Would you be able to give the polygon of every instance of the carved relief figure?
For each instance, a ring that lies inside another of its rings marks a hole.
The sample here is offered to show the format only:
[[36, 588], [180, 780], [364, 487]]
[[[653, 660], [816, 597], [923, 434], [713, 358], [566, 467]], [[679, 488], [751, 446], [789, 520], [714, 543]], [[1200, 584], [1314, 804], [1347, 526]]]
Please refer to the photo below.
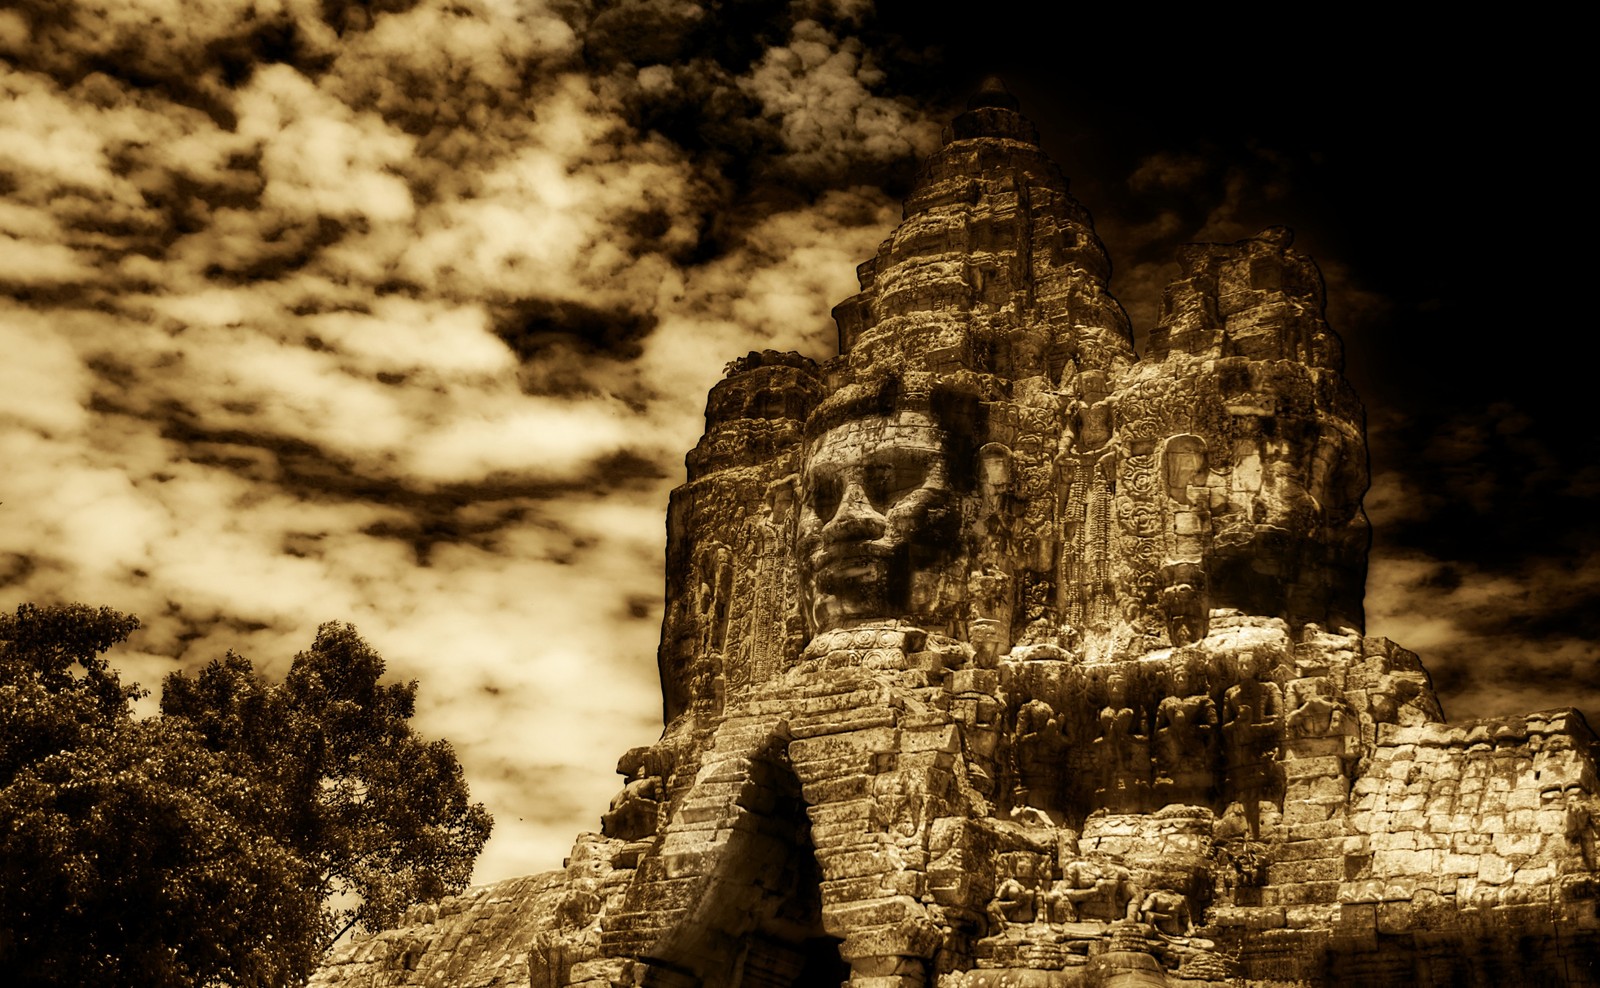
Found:
[[1063, 767], [1062, 753], [1068, 746], [1051, 705], [1039, 700], [1030, 700], [1019, 710], [1016, 746], [1017, 785], [1014, 795], [1013, 819], [1025, 816], [1021, 808], [1032, 807], [1044, 810], [1058, 810], [1056, 795], [1060, 790]]
[[1179, 802], [1200, 803], [1208, 802], [1206, 790], [1211, 786], [1211, 772], [1215, 764], [1218, 718], [1215, 702], [1207, 694], [1198, 693], [1194, 678], [1187, 666], [1180, 663], [1172, 670], [1169, 695], [1163, 698], [1157, 707], [1154, 740], [1156, 774], [1155, 785], [1157, 801], [1163, 803]]
[[733, 557], [729, 547], [720, 543], [713, 543], [701, 551], [697, 566], [702, 578], [696, 592], [702, 639], [700, 652], [721, 651], [726, 642], [733, 583]]
[[1160, 606], [1165, 619], [1169, 641], [1175, 646], [1182, 647], [1204, 638], [1207, 625], [1204, 571], [1197, 563], [1169, 564], [1163, 568], [1165, 583], [1160, 596]]
[[1207, 630], [1208, 610], [1204, 561], [1207, 554], [1210, 523], [1208, 492], [1203, 485], [1208, 470], [1208, 453], [1205, 441], [1194, 435], [1179, 435], [1166, 440], [1162, 458], [1169, 521], [1159, 603], [1171, 644], [1181, 647], [1204, 638]]
[[1280, 736], [1281, 689], [1274, 681], [1263, 679], [1263, 663], [1252, 652], [1241, 656], [1237, 685], [1229, 688], [1224, 697], [1224, 716], [1223, 731], [1227, 745], [1227, 763], [1230, 794], [1241, 803], [1253, 837], [1259, 835], [1259, 801], [1269, 794], [1272, 772], [1271, 762]]
[[1069, 862], [1063, 869], [1063, 878], [1053, 889], [1057, 910], [1068, 922], [1089, 919], [1108, 921], [1137, 918], [1139, 908], [1143, 901], [1142, 893], [1126, 868], [1113, 862], [1082, 859]]
[[1324, 679], [1295, 680], [1290, 686], [1284, 728], [1286, 742], [1292, 744], [1297, 755], [1333, 754], [1338, 756], [1347, 774], [1352, 770], [1362, 751], [1359, 741], [1359, 723], [1355, 714], [1343, 700], [1335, 695], [1331, 683]]
[[1013, 876], [1007, 879], [1000, 885], [986, 910], [989, 920], [990, 936], [1003, 935], [1008, 924], [1033, 922], [1037, 914], [1037, 893]]
[[1136, 811], [1149, 795], [1151, 762], [1148, 736], [1142, 732], [1148, 727], [1143, 711], [1137, 711], [1130, 705], [1126, 681], [1121, 674], [1112, 674], [1108, 681], [1109, 703], [1099, 714], [1100, 736], [1094, 743], [1104, 780], [1100, 805], [1115, 811]]
[[1171, 937], [1187, 934], [1192, 921], [1190, 908], [1187, 897], [1180, 893], [1168, 890], [1156, 889], [1145, 896], [1139, 907], [1139, 919]]
[[1286, 733], [1293, 738], [1309, 738], [1326, 737], [1336, 733], [1334, 729], [1336, 717], [1342, 725], [1344, 715], [1320, 681], [1296, 681], [1290, 685], [1289, 713], [1285, 721]]
[[1063, 880], [1055, 882], [1040, 898], [1040, 907], [1043, 918], [1052, 923], [1077, 922], [1079, 917], [1075, 905], [1068, 894], [1070, 886]]

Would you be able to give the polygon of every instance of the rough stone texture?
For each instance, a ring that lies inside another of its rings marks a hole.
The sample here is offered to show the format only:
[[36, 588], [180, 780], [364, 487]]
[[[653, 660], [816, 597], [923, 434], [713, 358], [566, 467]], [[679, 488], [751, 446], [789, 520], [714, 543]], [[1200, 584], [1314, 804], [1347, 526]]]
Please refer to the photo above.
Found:
[[1598, 979], [1595, 738], [1574, 710], [1447, 725], [1416, 655], [1361, 632], [1366, 547], [1364, 413], [1340, 373], [1340, 345], [1324, 322], [1321, 277], [1281, 228], [1237, 244], [1188, 246], [1143, 360], [1136, 358], [1093, 226], [1005, 93], [986, 89], [955, 122], [906, 205], [905, 221], [859, 270], [862, 291], [835, 309], [842, 355], [824, 364], [766, 351], [734, 362], [707, 402], [707, 430], [669, 507], [667, 607], [659, 656], [667, 725], [661, 741], [622, 756], [625, 785], [596, 834], [581, 837], [566, 871], [479, 889], [337, 954], [314, 984], [850, 986], [869, 988], [1260, 984], [1591, 984]]

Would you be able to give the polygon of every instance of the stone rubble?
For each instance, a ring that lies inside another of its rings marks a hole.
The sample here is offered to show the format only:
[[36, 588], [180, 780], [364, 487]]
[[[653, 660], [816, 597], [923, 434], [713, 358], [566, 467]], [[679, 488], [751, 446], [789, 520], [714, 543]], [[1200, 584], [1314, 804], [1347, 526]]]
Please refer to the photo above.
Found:
[[1361, 630], [1367, 544], [1364, 412], [1341, 374], [1341, 346], [1324, 321], [1321, 276], [1281, 227], [1239, 243], [1186, 246], [1145, 355], [1137, 358], [1094, 226], [1006, 93], [990, 85], [956, 119], [907, 202], [904, 222], [858, 270], [862, 291], [836, 308], [841, 355], [825, 363], [766, 350], [734, 361], [707, 401], [707, 429], [668, 508], [667, 603], [659, 655], [666, 725], [661, 741], [622, 756], [625, 784], [596, 834], [581, 835], [565, 870], [477, 889], [334, 953], [313, 985], [449, 985], [941, 988], [1387, 984], [1550, 985], [1600, 982], [1600, 885], [1596, 871], [1596, 737], [1572, 709], [1447, 725], [1418, 656]]

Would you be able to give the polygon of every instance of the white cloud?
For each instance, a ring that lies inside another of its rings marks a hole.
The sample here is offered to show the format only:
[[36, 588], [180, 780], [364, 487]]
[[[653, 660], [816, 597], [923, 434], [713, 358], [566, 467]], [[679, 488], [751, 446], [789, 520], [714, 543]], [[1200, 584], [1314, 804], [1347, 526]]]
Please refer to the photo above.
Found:
[[455, 305], [390, 296], [373, 300], [369, 312], [339, 311], [305, 317], [300, 325], [335, 349], [344, 360], [353, 360], [362, 370], [372, 373], [428, 372], [445, 379], [491, 380], [503, 378], [515, 370], [513, 354], [489, 331], [486, 313], [477, 305]]
[[393, 129], [374, 113], [353, 111], [290, 67], [278, 64], [259, 69], [250, 85], [239, 93], [236, 103], [239, 137], [261, 147], [262, 172], [267, 181], [263, 205], [290, 213], [343, 217], [361, 216], [376, 222], [408, 220], [412, 211], [411, 195], [396, 171], [414, 149], [414, 139]]
[[417, 476], [436, 481], [477, 479], [501, 471], [514, 471], [552, 479], [575, 477], [599, 454], [622, 449], [649, 435], [649, 422], [619, 402], [594, 400], [578, 402], [544, 398], [524, 398], [481, 417], [458, 417], [417, 441], [409, 459]]
[[50, 436], [79, 432], [88, 421], [88, 412], [82, 405], [89, 392], [90, 375], [70, 345], [52, 331], [48, 318], [12, 305], [0, 309], [0, 352], [6, 356], [0, 363], [0, 422], [14, 423]]
[[[582, 38], [549, 4], [511, 0], [429, 0], [392, 14], [355, 6], [347, 23], [327, 25], [315, 0], [118, 1], [64, 4], [58, 24], [0, 12], [0, 44], [18, 48], [17, 68], [0, 69], [0, 164], [13, 186], [0, 210], [0, 263], [10, 281], [55, 292], [0, 311], [6, 361], [0, 365], [0, 558], [7, 559], [6, 601], [79, 599], [139, 614], [145, 624], [120, 661], [145, 686], [236, 649], [276, 676], [327, 620], [350, 620], [388, 657], [392, 676], [421, 680], [420, 730], [454, 740], [474, 791], [501, 820], [477, 873], [484, 880], [555, 865], [578, 829], [592, 829], [616, 785], [616, 756], [660, 732], [655, 674], [666, 492], [699, 432], [704, 395], [728, 360], [764, 347], [827, 356], [834, 343], [828, 308], [855, 290], [851, 272], [893, 224], [897, 207], [875, 190], [847, 188], [747, 209], [728, 180], [693, 152], [633, 125], [636, 100], [674, 86], [671, 67], [595, 77], [581, 70]], [[808, 21], [745, 78], [724, 80], [761, 100], [764, 128], [787, 148], [783, 167], [825, 190], [862, 161], [876, 167], [932, 145], [938, 130], [907, 106], [875, 94], [881, 78], [858, 43]], [[605, 478], [600, 464], [625, 449], [668, 477]], [[609, 332], [614, 318], [637, 347], [628, 351], [572, 334]], [[267, 35], [294, 40], [271, 61], [251, 60]], [[686, 263], [716, 221], [720, 251]], [[818, 18], [858, 16], [848, 2], [806, 9]], [[526, 340], [506, 321], [526, 311]], [[113, 54], [141, 83], [119, 78]]]
[[886, 163], [911, 153], [926, 155], [937, 146], [939, 127], [897, 101], [872, 94], [871, 87], [883, 78], [865, 59], [863, 45], [855, 38], [840, 39], [816, 20], [797, 21], [787, 45], [769, 50], [740, 86], [761, 101], [765, 115], [778, 121], [779, 133], [788, 152], [787, 167], [807, 177], [844, 174], [868, 161]]

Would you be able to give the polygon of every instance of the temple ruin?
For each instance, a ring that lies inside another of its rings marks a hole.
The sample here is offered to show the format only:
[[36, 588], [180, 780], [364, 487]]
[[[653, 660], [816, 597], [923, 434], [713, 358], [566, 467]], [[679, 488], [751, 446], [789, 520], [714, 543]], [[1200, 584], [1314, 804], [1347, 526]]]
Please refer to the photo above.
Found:
[[666, 608], [659, 653], [666, 730], [659, 741], [621, 756], [622, 787], [596, 834], [580, 835], [564, 870], [492, 885], [410, 913], [404, 926], [342, 947], [312, 984], [684, 988], [1068, 988], [1128, 985], [1562, 985], [1600, 981], [1595, 737], [1575, 710], [1447, 724], [1417, 655], [1363, 631], [1367, 467], [1362, 408], [1341, 373], [1341, 344], [1325, 323], [1322, 278], [1281, 227], [1240, 243], [1188, 245], [1142, 356], [1107, 282], [1110, 264], [1089, 218], [1007, 94], [987, 86], [954, 121], [906, 203], [903, 223], [858, 270], [861, 291], [836, 307], [840, 356], [824, 362], [768, 350], [735, 360], [707, 398], [706, 428], [669, 507]]

